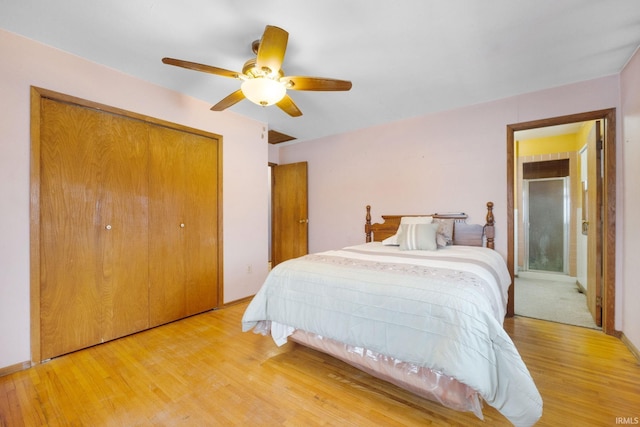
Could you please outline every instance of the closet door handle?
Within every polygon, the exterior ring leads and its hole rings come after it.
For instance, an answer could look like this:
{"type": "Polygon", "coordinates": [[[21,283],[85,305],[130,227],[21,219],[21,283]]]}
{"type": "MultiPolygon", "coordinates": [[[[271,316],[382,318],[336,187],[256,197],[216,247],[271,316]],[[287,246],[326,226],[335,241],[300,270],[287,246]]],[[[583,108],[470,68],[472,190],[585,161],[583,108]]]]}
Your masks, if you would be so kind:
{"type": "Polygon", "coordinates": [[[185,224],[184,223],[180,223],[180,228],[185,228],[185,224]]]}
{"type": "Polygon", "coordinates": [[[113,227],[109,224],[108,223],[105,227],[106,230],[111,230],[112,228],[113,227]]]}
{"type": "Polygon", "coordinates": [[[300,219],[299,222],[301,224],[307,223],[310,221],[307,219],[300,219]]]}

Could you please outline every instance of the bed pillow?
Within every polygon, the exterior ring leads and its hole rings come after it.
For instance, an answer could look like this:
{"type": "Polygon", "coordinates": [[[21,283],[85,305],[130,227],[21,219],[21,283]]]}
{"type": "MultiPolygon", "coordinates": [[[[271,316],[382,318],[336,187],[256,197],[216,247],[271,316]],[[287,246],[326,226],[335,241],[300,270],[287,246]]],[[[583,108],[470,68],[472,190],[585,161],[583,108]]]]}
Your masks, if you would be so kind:
{"type": "Polygon", "coordinates": [[[433,222],[433,217],[431,216],[408,216],[404,217],[401,217],[401,221],[400,224],[428,224],[433,222]]]}
{"type": "MultiPolygon", "coordinates": [[[[428,224],[433,222],[433,216],[418,216],[416,217],[401,217],[400,225],[405,224],[428,224]]],[[[398,238],[400,231],[400,226],[397,232],[392,236],[381,241],[383,245],[395,246],[399,246],[398,238]]]]}
{"type": "Polygon", "coordinates": [[[388,246],[397,246],[399,245],[398,240],[398,233],[394,234],[394,235],[383,240],[382,239],[382,244],[388,246]]]}
{"type": "Polygon", "coordinates": [[[398,238],[399,248],[401,250],[437,250],[436,236],[439,225],[438,223],[431,223],[429,224],[401,224],[398,238]]]}
{"type": "Polygon", "coordinates": [[[436,240],[438,247],[443,247],[453,244],[454,220],[452,219],[439,219],[437,218],[433,220],[434,223],[438,223],[438,228],[437,233],[436,240]]]}

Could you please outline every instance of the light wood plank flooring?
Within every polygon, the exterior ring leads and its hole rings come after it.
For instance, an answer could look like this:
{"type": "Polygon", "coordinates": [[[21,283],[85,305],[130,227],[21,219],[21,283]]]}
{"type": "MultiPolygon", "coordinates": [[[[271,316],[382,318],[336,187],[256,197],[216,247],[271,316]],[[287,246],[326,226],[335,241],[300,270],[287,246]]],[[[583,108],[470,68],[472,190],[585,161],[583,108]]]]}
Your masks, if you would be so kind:
{"type": "MultiPolygon", "coordinates": [[[[361,372],[335,359],[293,343],[277,348],[270,338],[240,331],[240,321],[246,302],[200,315],[57,358],[27,370],[0,377],[0,426],[192,426],[243,425],[314,426],[318,425],[363,426],[379,425],[392,426],[422,425],[499,426],[510,424],[494,409],[485,404],[483,423],[470,413],[459,413],[420,398],[361,372]]],[[[618,418],[640,417],[640,365],[621,341],[594,330],[525,318],[506,320],[505,326],[514,340],[544,399],[544,413],[539,426],[613,426],[621,423],[618,418]]]]}

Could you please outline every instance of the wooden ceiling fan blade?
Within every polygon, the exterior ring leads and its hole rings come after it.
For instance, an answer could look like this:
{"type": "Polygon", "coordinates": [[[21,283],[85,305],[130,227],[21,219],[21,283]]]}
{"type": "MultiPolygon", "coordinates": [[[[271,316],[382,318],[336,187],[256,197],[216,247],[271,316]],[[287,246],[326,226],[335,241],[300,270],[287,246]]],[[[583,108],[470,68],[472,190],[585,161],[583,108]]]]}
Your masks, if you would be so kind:
{"type": "Polygon", "coordinates": [[[288,42],[288,32],[278,27],[272,26],[266,26],[265,31],[259,44],[256,60],[256,66],[260,69],[268,68],[272,73],[278,73],[282,66],[288,42]]]}
{"type": "Polygon", "coordinates": [[[210,109],[213,111],[222,111],[228,108],[245,99],[245,95],[243,94],[242,90],[237,90],[226,97],[219,102],[210,109]]]}
{"type": "Polygon", "coordinates": [[[240,73],[233,71],[211,66],[188,61],[165,57],[162,60],[163,63],[189,69],[208,73],[231,78],[239,78],[240,73]]]}
{"type": "Polygon", "coordinates": [[[302,112],[297,106],[289,95],[285,95],[283,99],[275,104],[282,110],[289,115],[293,117],[297,117],[302,116],[302,112]]]}
{"type": "Polygon", "coordinates": [[[319,91],[347,91],[352,88],[352,84],[350,81],[327,78],[302,76],[287,76],[281,80],[288,80],[287,88],[294,90],[319,91]]]}

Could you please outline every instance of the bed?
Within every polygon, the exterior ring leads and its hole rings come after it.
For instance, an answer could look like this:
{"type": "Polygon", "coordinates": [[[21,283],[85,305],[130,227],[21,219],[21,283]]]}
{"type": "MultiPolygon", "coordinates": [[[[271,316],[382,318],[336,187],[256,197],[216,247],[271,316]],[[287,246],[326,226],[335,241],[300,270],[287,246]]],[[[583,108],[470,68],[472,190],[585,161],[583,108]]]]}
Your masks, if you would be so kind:
{"type": "Polygon", "coordinates": [[[242,329],[271,336],[278,346],[291,340],[334,356],[370,374],[404,388],[420,396],[459,411],[471,411],[482,420],[482,401],[494,407],[516,426],[535,425],[542,413],[542,399],[514,344],[503,328],[510,276],[503,258],[494,249],[494,230],[493,203],[487,204],[486,225],[467,224],[467,215],[460,213],[421,215],[382,215],[383,223],[371,223],[371,207],[367,206],[364,244],[308,255],[281,263],[270,272],[264,284],[248,306],[242,318],[242,329]]]}

